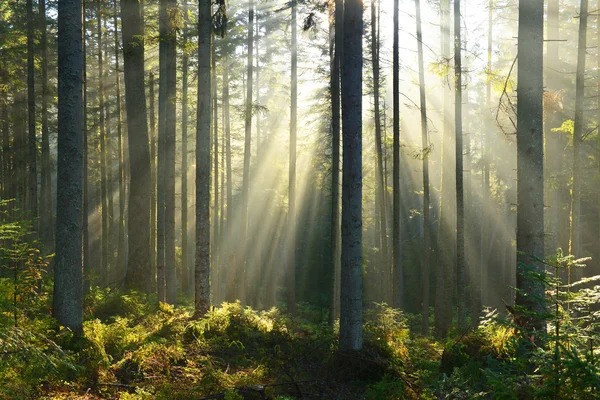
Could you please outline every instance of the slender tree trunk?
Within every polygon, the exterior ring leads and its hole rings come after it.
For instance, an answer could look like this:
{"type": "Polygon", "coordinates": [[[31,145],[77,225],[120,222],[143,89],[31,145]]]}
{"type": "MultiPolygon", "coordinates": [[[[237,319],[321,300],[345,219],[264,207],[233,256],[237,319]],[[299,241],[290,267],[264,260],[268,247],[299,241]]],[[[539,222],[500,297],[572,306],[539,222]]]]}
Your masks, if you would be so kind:
{"type": "Polygon", "coordinates": [[[106,286],[109,282],[109,223],[108,200],[107,175],[107,163],[105,114],[104,91],[103,51],[102,38],[102,12],[101,1],[97,0],[96,4],[97,22],[98,64],[98,82],[99,122],[100,158],[101,180],[101,210],[102,214],[101,259],[101,269],[99,272],[99,282],[102,286],[106,286]]]}
{"type": "Polygon", "coordinates": [[[37,218],[38,214],[37,189],[37,146],[36,131],[35,108],[35,95],[34,76],[35,72],[34,63],[34,27],[35,23],[33,15],[33,0],[26,0],[27,10],[27,84],[28,122],[28,139],[27,144],[28,148],[27,165],[28,173],[27,184],[27,210],[30,212],[33,219],[37,218]]]}
{"type": "Polygon", "coordinates": [[[52,181],[52,169],[50,161],[50,150],[48,120],[48,90],[47,86],[48,78],[48,59],[47,38],[46,15],[46,4],[45,0],[38,0],[39,23],[41,34],[39,47],[41,48],[41,69],[42,73],[41,86],[42,147],[41,168],[40,207],[40,231],[45,253],[49,254],[54,251],[53,240],[54,240],[53,229],[52,181]]]}
{"type": "Polygon", "coordinates": [[[331,193],[330,248],[330,275],[329,324],[333,326],[339,314],[339,295],[340,255],[339,251],[340,229],[340,212],[339,208],[340,196],[340,143],[341,123],[340,84],[340,63],[343,45],[343,0],[334,0],[333,23],[330,56],[333,60],[330,75],[330,81],[332,116],[331,126],[332,132],[332,170],[331,193]]]}
{"type": "Polygon", "coordinates": [[[150,160],[148,140],[147,114],[144,83],[144,28],[141,16],[141,4],[136,0],[121,0],[122,30],[124,53],[124,77],[126,92],[126,101],[128,142],[130,170],[130,185],[128,223],[128,266],[126,276],[126,286],[131,289],[136,289],[148,293],[154,292],[150,255],[150,160]]]}
{"type": "MultiPolygon", "coordinates": [[[[533,272],[544,274],[544,266],[531,257],[544,258],[543,149],[543,27],[544,0],[520,0],[519,7],[518,56],[519,64],[527,68],[518,68],[517,115],[518,126],[517,137],[517,286],[516,304],[538,315],[533,315],[528,329],[545,332],[545,323],[540,314],[545,311],[544,284],[527,273],[524,266],[533,267],[533,272]]],[[[536,336],[535,340],[540,341],[540,337],[536,336]]]]}
{"type": "MultiPolygon", "coordinates": [[[[579,29],[578,52],[576,78],[575,111],[573,141],[573,178],[571,202],[571,224],[570,229],[569,252],[577,257],[582,256],[581,235],[580,231],[581,203],[581,160],[580,151],[585,121],[583,108],[584,104],[585,90],[585,70],[587,42],[588,0],[581,0],[579,18],[579,29]]],[[[573,278],[577,278],[579,274],[574,271],[569,271],[569,281],[573,278]]]]}
{"type": "MultiPolygon", "coordinates": [[[[229,92],[229,71],[230,65],[229,60],[225,57],[223,71],[223,107],[225,139],[226,165],[227,184],[226,188],[227,192],[227,241],[226,239],[227,247],[224,252],[227,258],[228,269],[234,269],[234,273],[236,267],[235,262],[232,262],[232,250],[229,244],[232,238],[233,220],[233,197],[232,190],[233,186],[232,175],[231,137],[230,115],[229,92]]],[[[226,287],[227,296],[225,300],[232,301],[236,299],[233,297],[235,290],[235,283],[233,279],[229,279],[230,274],[227,274],[226,287]]]]}
{"type": "MultiPolygon", "coordinates": [[[[490,214],[492,211],[490,193],[491,188],[490,183],[490,162],[491,154],[490,150],[491,128],[484,130],[483,169],[483,193],[482,220],[483,225],[482,229],[480,277],[481,303],[487,305],[489,300],[488,295],[488,272],[489,264],[490,242],[491,238],[489,233],[490,229],[490,214]]],[[[486,108],[488,113],[492,113],[491,94],[492,59],[493,31],[493,0],[489,0],[488,11],[488,30],[487,63],[487,73],[491,77],[487,79],[486,88],[486,108]]]]}
{"type": "Polygon", "coordinates": [[[296,148],[297,126],[297,0],[292,0],[291,11],[291,29],[292,33],[291,42],[291,98],[290,121],[289,165],[289,190],[288,211],[287,234],[287,299],[288,311],[291,315],[295,315],[296,311],[296,297],[295,288],[296,262],[295,258],[296,248],[296,148]]]}
{"type": "Polygon", "coordinates": [[[219,225],[218,221],[219,209],[219,171],[218,158],[219,154],[218,125],[218,101],[217,84],[216,61],[216,54],[213,37],[213,45],[211,51],[212,79],[212,112],[213,134],[213,143],[214,189],[214,195],[212,227],[213,229],[212,270],[214,278],[213,292],[218,289],[217,284],[219,280],[220,265],[219,260],[219,225]]]}
{"type": "Polygon", "coordinates": [[[423,245],[424,248],[422,276],[423,303],[422,304],[422,326],[423,332],[426,336],[429,331],[429,277],[431,253],[430,236],[430,214],[429,205],[430,201],[428,152],[429,146],[426,93],[423,53],[421,18],[420,0],[415,0],[417,27],[418,60],[419,68],[420,98],[422,149],[423,175],[423,245]]]}
{"type": "Polygon", "coordinates": [[[117,278],[120,283],[124,277],[126,256],[125,253],[125,170],[124,166],[122,118],[121,84],[120,75],[120,56],[118,34],[117,0],[113,0],[113,21],[114,35],[116,94],[118,153],[119,196],[119,227],[118,236],[117,259],[116,267],[117,271],[117,278]]]}
{"type": "MultiPolygon", "coordinates": [[[[8,83],[8,63],[5,58],[3,58],[2,65],[3,67],[1,76],[3,86],[5,86],[6,90],[0,90],[0,113],[2,121],[2,175],[3,188],[2,193],[4,199],[10,199],[14,198],[12,187],[14,179],[13,177],[12,160],[14,157],[14,151],[11,151],[10,139],[9,122],[8,83]]],[[[5,55],[1,51],[0,56],[5,55]]]]}
{"type": "MultiPolygon", "coordinates": [[[[181,225],[182,247],[182,290],[185,295],[188,295],[190,291],[190,283],[188,279],[189,273],[189,259],[188,255],[189,251],[188,238],[188,157],[188,80],[189,58],[187,53],[187,49],[188,38],[186,29],[183,36],[184,49],[182,63],[182,108],[181,133],[182,137],[181,146],[182,155],[181,168],[181,225]]],[[[184,11],[187,11],[187,0],[184,4],[184,11]]]]}
{"type": "Polygon", "coordinates": [[[239,269],[236,277],[242,278],[238,285],[239,297],[243,302],[247,302],[247,267],[246,263],[248,244],[247,232],[248,228],[248,213],[250,173],[251,143],[252,111],[253,77],[253,54],[254,32],[254,1],[250,0],[248,5],[249,9],[247,48],[248,53],[247,60],[246,105],[245,103],[245,132],[244,155],[243,173],[242,194],[242,202],[240,235],[241,239],[241,254],[239,258],[239,269]]]}
{"type": "Polygon", "coordinates": [[[384,296],[383,283],[386,277],[384,271],[389,269],[388,261],[387,234],[387,222],[385,217],[386,211],[386,197],[384,191],[383,152],[380,101],[380,78],[379,55],[379,37],[377,29],[378,23],[375,4],[375,0],[371,0],[371,27],[373,31],[371,42],[372,63],[373,73],[374,101],[375,134],[376,146],[376,157],[377,203],[377,207],[379,211],[379,223],[380,237],[379,237],[381,257],[380,258],[382,271],[380,273],[381,291],[380,295],[384,296]]]}
{"type": "Polygon", "coordinates": [[[461,39],[461,13],[460,0],[454,0],[454,41],[455,81],[455,138],[456,185],[456,272],[458,300],[458,325],[461,329],[465,326],[466,310],[466,269],[465,265],[464,224],[463,159],[462,105],[462,71],[461,48],[462,44],[461,39]]]}
{"type": "Polygon", "coordinates": [[[165,263],[166,301],[170,304],[177,304],[177,285],[175,243],[175,159],[176,153],[175,142],[177,117],[176,106],[177,99],[176,86],[176,60],[177,38],[173,20],[177,8],[176,0],[160,0],[166,3],[166,28],[164,40],[165,50],[166,73],[165,80],[166,85],[165,96],[166,127],[165,125],[166,136],[165,159],[166,163],[164,172],[166,176],[165,187],[165,263]]]}
{"type": "Polygon", "coordinates": [[[166,112],[167,97],[166,93],[167,89],[166,76],[167,62],[166,57],[167,43],[166,34],[167,5],[166,0],[161,0],[159,6],[159,84],[158,107],[158,135],[157,158],[157,280],[158,302],[166,302],[166,259],[165,255],[166,233],[166,218],[165,214],[166,196],[166,128],[166,112]]]}
{"type": "Polygon", "coordinates": [[[157,173],[157,149],[156,126],[156,115],[155,76],[153,72],[149,73],[149,98],[150,105],[149,109],[150,135],[150,149],[151,171],[151,230],[150,234],[152,267],[152,274],[157,274],[157,290],[159,286],[158,282],[162,282],[162,287],[163,291],[158,295],[159,301],[164,301],[164,275],[160,275],[165,271],[157,271],[159,264],[157,250],[158,245],[157,240],[157,182],[158,178],[157,173]]]}
{"type": "Polygon", "coordinates": [[[83,173],[83,205],[82,228],[83,226],[82,241],[83,273],[84,282],[83,286],[85,294],[88,294],[91,288],[91,274],[92,270],[91,263],[91,250],[89,236],[89,213],[91,197],[89,191],[89,162],[88,135],[89,133],[87,121],[87,64],[87,52],[86,37],[85,0],[82,0],[82,15],[83,19],[82,24],[82,68],[83,88],[82,103],[83,137],[83,163],[82,167],[83,173]]]}
{"type": "Polygon", "coordinates": [[[209,310],[210,302],[210,173],[211,168],[210,163],[211,105],[210,99],[211,87],[211,0],[199,0],[198,23],[199,27],[198,48],[198,85],[196,155],[196,248],[195,281],[195,311],[198,316],[205,314],[209,310]]]}
{"type": "Polygon", "coordinates": [[[345,351],[360,350],[362,346],[362,219],[362,72],[363,58],[362,49],[363,21],[362,16],[363,8],[361,0],[346,0],[344,11],[344,48],[341,81],[343,131],[342,202],[342,217],[341,222],[342,248],[341,263],[342,267],[341,282],[340,337],[340,350],[345,351]]]}
{"type": "Polygon", "coordinates": [[[83,149],[82,88],[82,68],[83,64],[82,49],[82,0],[65,0],[58,3],[58,124],[59,128],[58,139],[57,198],[56,245],[57,252],[55,258],[54,281],[53,314],[59,324],[67,327],[78,333],[82,333],[83,315],[82,271],[82,215],[81,210],[83,202],[82,184],[83,180],[83,149]]]}
{"type": "Polygon", "coordinates": [[[404,276],[402,262],[400,227],[401,209],[400,184],[400,111],[399,88],[399,21],[398,17],[399,11],[399,0],[394,0],[393,45],[393,214],[393,269],[392,302],[394,307],[399,308],[403,308],[404,276]]]}

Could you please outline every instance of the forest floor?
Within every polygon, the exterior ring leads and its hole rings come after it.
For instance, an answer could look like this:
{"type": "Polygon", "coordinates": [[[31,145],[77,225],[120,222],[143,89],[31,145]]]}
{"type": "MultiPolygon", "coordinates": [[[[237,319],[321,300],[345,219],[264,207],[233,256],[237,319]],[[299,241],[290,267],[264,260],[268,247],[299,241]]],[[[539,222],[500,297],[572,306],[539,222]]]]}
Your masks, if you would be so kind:
{"type": "MultiPolygon", "coordinates": [[[[515,331],[509,326],[489,321],[477,330],[470,329],[441,342],[412,333],[418,331],[417,320],[384,305],[373,305],[365,311],[364,350],[353,353],[338,352],[337,332],[326,324],[326,313],[301,304],[297,316],[291,319],[276,308],[265,311],[256,311],[236,303],[225,303],[213,309],[205,318],[193,320],[191,307],[174,308],[138,297],[97,290],[87,301],[83,338],[74,337],[70,331],[57,326],[45,314],[47,307],[25,313],[18,327],[10,326],[10,314],[0,314],[0,399],[221,399],[230,400],[253,399],[461,399],[484,398],[512,399],[547,398],[600,398],[600,391],[593,386],[600,383],[597,368],[591,372],[592,378],[583,385],[579,396],[565,385],[564,397],[540,369],[524,372],[530,365],[514,355],[517,344],[515,331]]],[[[578,371],[579,380],[586,375],[578,371]]]]}

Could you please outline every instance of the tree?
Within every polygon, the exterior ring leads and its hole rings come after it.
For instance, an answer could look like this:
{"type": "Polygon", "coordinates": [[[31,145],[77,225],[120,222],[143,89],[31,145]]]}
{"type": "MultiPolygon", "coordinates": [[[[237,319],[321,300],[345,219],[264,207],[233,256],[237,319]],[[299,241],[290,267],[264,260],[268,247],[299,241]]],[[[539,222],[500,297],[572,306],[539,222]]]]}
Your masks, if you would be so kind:
{"type": "Polygon", "coordinates": [[[363,9],[361,0],[346,0],[344,10],[344,47],[342,59],[341,93],[343,140],[342,192],[341,245],[341,269],[340,349],[345,351],[362,349],[362,181],[362,71],[363,59],[362,46],[363,24],[362,14],[363,9]]]}
{"type": "Polygon", "coordinates": [[[33,16],[33,0],[27,0],[27,86],[28,122],[28,137],[27,141],[28,151],[27,164],[28,172],[27,201],[28,209],[32,214],[32,218],[37,218],[38,214],[37,189],[37,143],[36,134],[35,105],[35,95],[34,76],[35,72],[34,59],[34,28],[35,22],[33,16]]]}
{"type": "MultiPolygon", "coordinates": [[[[176,32],[174,24],[174,19],[177,3],[173,0],[160,0],[160,42],[159,46],[160,58],[159,91],[159,158],[158,162],[159,190],[158,218],[160,223],[164,222],[164,244],[160,242],[162,235],[158,234],[159,250],[164,246],[164,261],[162,266],[164,270],[166,293],[165,301],[170,304],[176,304],[177,287],[175,257],[175,142],[176,120],[176,32]],[[161,210],[164,221],[161,220],[161,210]],[[161,186],[163,197],[161,197],[161,186]]],[[[159,288],[161,284],[159,280],[159,288]]]]}
{"type": "Polygon", "coordinates": [[[429,174],[428,151],[429,146],[428,129],[427,109],[424,66],[422,37],[421,16],[420,0],[415,0],[417,31],[418,59],[419,71],[420,101],[422,148],[423,176],[423,245],[424,247],[422,277],[423,291],[422,316],[422,327],[424,334],[427,334],[429,329],[429,275],[431,254],[430,241],[430,236],[429,183],[429,174]]]}
{"type": "Polygon", "coordinates": [[[291,29],[292,33],[291,42],[291,98],[290,121],[289,165],[289,192],[288,209],[287,232],[287,299],[288,311],[292,316],[296,313],[295,279],[296,269],[295,265],[296,247],[296,151],[297,129],[297,0],[292,0],[291,9],[291,29]]]}
{"type": "Polygon", "coordinates": [[[150,255],[150,160],[148,142],[147,114],[144,83],[144,30],[141,12],[141,4],[136,0],[121,0],[122,30],[124,53],[124,75],[126,94],[126,105],[129,145],[130,179],[129,210],[136,210],[128,213],[128,243],[129,251],[128,266],[125,281],[128,288],[140,290],[147,293],[153,293],[150,255]]]}
{"type": "Polygon", "coordinates": [[[536,260],[544,258],[544,211],[543,158],[543,26],[544,0],[519,0],[518,63],[526,68],[518,68],[517,112],[517,284],[516,305],[532,313],[529,330],[545,331],[545,325],[541,315],[545,308],[543,283],[527,272],[530,267],[533,273],[544,274],[544,265],[536,260]]]}
{"type": "Polygon", "coordinates": [[[464,233],[464,194],[463,183],[464,179],[463,170],[463,150],[462,115],[462,69],[461,48],[462,44],[461,39],[461,9],[460,0],[454,0],[454,54],[455,68],[454,72],[455,76],[455,138],[456,186],[456,276],[458,299],[458,324],[461,328],[465,325],[466,311],[466,277],[464,233]]]}
{"type": "Polygon", "coordinates": [[[329,311],[329,325],[333,326],[339,313],[339,252],[340,218],[339,204],[340,200],[340,134],[341,130],[340,121],[341,116],[340,93],[340,66],[343,44],[343,0],[335,0],[333,4],[334,8],[333,14],[333,38],[330,49],[331,65],[330,79],[331,103],[332,159],[331,202],[330,239],[330,288],[329,311]]]}
{"type": "Polygon", "coordinates": [[[394,0],[393,35],[393,186],[393,249],[393,273],[392,300],[394,307],[401,308],[403,304],[402,298],[403,294],[404,281],[402,265],[402,261],[400,229],[401,208],[400,187],[400,111],[399,86],[399,0],[394,0]]]}
{"type": "MultiPolygon", "coordinates": [[[[581,208],[581,143],[583,139],[584,115],[583,109],[585,96],[585,74],[587,43],[588,1],[589,0],[581,0],[579,18],[578,49],[576,76],[575,113],[573,135],[573,174],[571,204],[571,218],[569,248],[569,253],[577,256],[581,255],[581,235],[580,230],[581,208]]],[[[569,271],[569,276],[573,271],[569,271]]]]}
{"type": "Polygon", "coordinates": [[[237,284],[241,299],[244,303],[247,299],[247,268],[246,263],[248,244],[247,229],[248,231],[248,214],[250,171],[251,147],[252,107],[253,83],[253,55],[254,33],[254,1],[250,0],[248,7],[248,23],[247,28],[248,32],[247,43],[247,71],[246,92],[244,120],[245,118],[244,151],[243,172],[242,193],[241,228],[240,226],[241,240],[241,250],[242,254],[239,258],[239,269],[237,273],[237,278],[242,280],[237,284]]]}
{"type": "Polygon", "coordinates": [[[48,102],[49,98],[48,89],[48,54],[47,35],[46,4],[46,0],[38,0],[38,8],[41,34],[39,45],[41,49],[41,68],[42,72],[41,85],[41,106],[42,128],[41,182],[40,189],[40,235],[46,250],[50,254],[53,250],[53,230],[52,181],[52,169],[50,159],[50,146],[48,120],[48,102]]]}
{"type": "Polygon", "coordinates": [[[197,115],[196,150],[196,244],[195,279],[195,312],[198,317],[209,311],[210,301],[210,174],[211,166],[210,147],[211,123],[211,0],[199,0],[198,23],[199,28],[198,45],[198,92],[197,115]]]}
{"type": "Polygon", "coordinates": [[[59,129],[58,138],[57,194],[56,251],[54,278],[53,315],[61,325],[67,327],[81,334],[83,321],[82,252],[82,227],[83,141],[82,94],[83,61],[82,40],[82,7],[81,0],[62,0],[58,5],[58,122],[59,129]]]}
{"type": "Polygon", "coordinates": [[[189,251],[188,238],[188,163],[188,83],[189,58],[187,47],[188,40],[187,23],[187,0],[184,3],[185,22],[183,38],[182,79],[181,119],[181,158],[181,228],[182,274],[183,280],[182,290],[187,296],[189,293],[189,259],[188,255],[189,251]]]}
{"type": "Polygon", "coordinates": [[[386,196],[384,182],[383,153],[380,101],[380,81],[379,50],[380,45],[379,41],[378,22],[375,0],[371,0],[371,27],[372,31],[371,40],[371,48],[373,75],[373,85],[375,132],[376,158],[376,216],[378,213],[378,219],[377,226],[379,233],[378,243],[380,250],[380,255],[378,258],[380,266],[379,279],[381,293],[379,294],[383,297],[385,291],[383,286],[388,277],[386,273],[389,269],[388,260],[388,249],[386,211],[386,196]]]}

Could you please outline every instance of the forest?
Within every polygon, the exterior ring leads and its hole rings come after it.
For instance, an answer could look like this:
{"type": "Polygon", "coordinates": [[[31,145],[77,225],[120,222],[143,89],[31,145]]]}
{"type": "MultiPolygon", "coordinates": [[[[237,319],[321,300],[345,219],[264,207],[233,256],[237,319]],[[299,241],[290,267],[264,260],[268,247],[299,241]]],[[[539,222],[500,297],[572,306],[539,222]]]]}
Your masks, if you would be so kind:
{"type": "Polygon", "coordinates": [[[227,399],[366,399],[600,399],[600,0],[90,0],[0,0],[0,399],[227,399]]]}

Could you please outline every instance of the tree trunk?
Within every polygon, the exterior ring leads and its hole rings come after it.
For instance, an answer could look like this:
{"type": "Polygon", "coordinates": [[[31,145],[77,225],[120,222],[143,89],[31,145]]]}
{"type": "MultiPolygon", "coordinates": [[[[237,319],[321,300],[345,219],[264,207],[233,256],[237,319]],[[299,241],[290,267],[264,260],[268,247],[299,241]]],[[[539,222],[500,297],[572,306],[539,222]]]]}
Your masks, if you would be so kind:
{"type": "Polygon", "coordinates": [[[58,124],[59,128],[58,139],[57,194],[56,249],[54,276],[53,314],[60,325],[66,326],[78,334],[82,332],[83,316],[82,272],[82,215],[83,151],[82,90],[82,68],[83,64],[82,49],[82,7],[81,0],[63,0],[58,5],[58,124]]]}
{"type": "Polygon", "coordinates": [[[419,70],[420,100],[421,127],[422,145],[423,181],[423,245],[424,251],[423,258],[422,281],[423,298],[422,309],[422,327],[424,335],[428,335],[429,329],[429,277],[431,253],[430,242],[430,219],[429,200],[430,196],[429,185],[429,165],[428,161],[429,147],[426,92],[423,53],[421,19],[420,0],[415,0],[417,29],[418,58],[419,70]]]}
{"type": "Polygon", "coordinates": [[[158,271],[157,236],[157,187],[157,148],[156,125],[156,115],[155,76],[153,72],[149,73],[149,98],[150,105],[149,109],[150,137],[151,182],[151,230],[150,234],[152,275],[157,274],[157,290],[159,287],[158,282],[162,282],[162,292],[157,295],[161,302],[164,300],[164,275],[160,275],[165,271],[158,271]]]}
{"type": "Polygon", "coordinates": [[[196,248],[195,281],[195,313],[199,316],[203,315],[209,310],[210,302],[210,174],[211,167],[210,162],[211,106],[211,0],[199,0],[198,23],[199,27],[198,50],[198,85],[196,155],[196,248]]]}
{"type": "Polygon", "coordinates": [[[339,305],[340,255],[339,251],[340,231],[340,212],[339,208],[340,196],[340,133],[341,129],[340,122],[341,115],[340,94],[340,63],[343,45],[343,0],[335,0],[334,4],[332,37],[330,48],[330,56],[333,60],[330,75],[330,81],[332,116],[331,126],[332,132],[332,170],[331,193],[330,248],[330,275],[329,322],[330,326],[334,325],[339,315],[339,305]]]}
{"type": "Polygon", "coordinates": [[[356,351],[362,348],[362,199],[362,69],[363,61],[362,46],[363,24],[362,15],[363,9],[362,2],[358,0],[346,0],[344,11],[344,47],[341,84],[343,133],[342,203],[341,236],[342,236],[341,275],[340,345],[341,351],[356,351]]]}
{"type": "Polygon", "coordinates": [[[146,293],[154,293],[150,256],[150,159],[148,145],[147,111],[146,106],[144,80],[144,30],[140,2],[136,0],[121,0],[122,28],[124,55],[124,76],[126,92],[127,127],[128,137],[129,162],[133,166],[130,170],[130,190],[128,212],[128,265],[126,277],[126,286],[131,289],[136,289],[146,293]]]}
{"type": "Polygon", "coordinates": [[[402,261],[400,229],[401,208],[400,185],[400,111],[399,88],[399,0],[394,0],[393,45],[393,214],[393,272],[392,295],[392,302],[394,307],[399,308],[403,307],[404,276],[402,261]]]}
{"type": "Polygon", "coordinates": [[[287,232],[287,252],[286,256],[287,262],[287,300],[288,312],[292,315],[296,315],[296,299],[295,286],[296,264],[295,256],[296,250],[296,150],[297,128],[297,0],[292,0],[291,9],[291,96],[290,123],[289,164],[289,190],[288,209],[287,232]]]}
{"type": "MultiPolygon", "coordinates": [[[[27,180],[27,209],[30,214],[30,218],[34,220],[38,217],[37,185],[37,146],[36,131],[35,108],[35,97],[34,76],[35,72],[34,63],[34,27],[35,23],[33,15],[33,0],[26,0],[27,12],[27,86],[28,122],[28,132],[27,147],[28,151],[27,162],[28,175],[27,180]]],[[[34,226],[38,225],[36,220],[34,226]]]]}
{"type": "MultiPolygon", "coordinates": [[[[519,65],[527,67],[518,69],[517,114],[518,128],[517,137],[517,287],[516,304],[531,312],[535,312],[527,329],[545,331],[545,323],[540,314],[545,311],[544,284],[530,275],[524,266],[533,267],[533,272],[543,274],[544,266],[531,257],[544,257],[543,135],[543,26],[544,0],[519,0],[519,11],[518,54],[519,65]]],[[[536,336],[536,342],[541,338],[536,336]]]]}
{"type": "Polygon", "coordinates": [[[42,73],[41,86],[42,147],[41,165],[40,210],[40,234],[46,255],[52,253],[54,248],[53,243],[54,238],[53,231],[52,178],[52,168],[50,160],[50,150],[48,122],[48,90],[47,86],[48,78],[48,58],[47,37],[46,14],[46,4],[45,0],[38,0],[39,24],[41,32],[40,42],[41,54],[41,69],[42,73]]]}
{"type": "Polygon", "coordinates": [[[113,18],[114,38],[116,91],[117,123],[118,153],[119,197],[119,223],[117,254],[117,261],[116,265],[118,282],[122,281],[124,275],[126,258],[125,251],[125,175],[123,147],[122,114],[121,88],[120,71],[120,56],[118,34],[117,0],[113,0],[113,18]]]}
{"type": "Polygon", "coordinates": [[[243,173],[241,222],[240,232],[241,241],[238,271],[236,275],[236,279],[241,279],[237,286],[240,300],[243,302],[247,302],[247,267],[246,263],[248,244],[247,232],[248,226],[248,213],[250,173],[251,143],[252,112],[253,74],[253,54],[254,32],[254,0],[249,0],[249,6],[247,49],[248,53],[247,58],[247,72],[246,93],[245,116],[245,133],[244,154],[243,173]]]}
{"type": "Polygon", "coordinates": [[[466,324],[466,282],[466,277],[464,235],[464,201],[463,182],[464,178],[463,173],[463,143],[462,120],[462,83],[461,36],[461,13],[460,0],[454,0],[454,31],[455,91],[455,138],[456,186],[456,274],[458,301],[458,325],[461,330],[466,324]]]}
{"type": "Polygon", "coordinates": [[[219,209],[219,171],[218,158],[219,154],[218,125],[218,101],[216,63],[216,53],[213,38],[213,45],[211,51],[211,58],[212,74],[211,78],[212,100],[213,145],[214,187],[213,220],[212,218],[213,237],[212,261],[213,283],[213,293],[218,287],[220,266],[219,259],[219,225],[218,221],[219,209]]]}
{"type": "MultiPolygon", "coordinates": [[[[235,274],[236,262],[232,260],[232,251],[230,244],[232,237],[231,235],[233,227],[233,200],[232,189],[233,185],[232,176],[231,137],[230,115],[229,92],[229,71],[230,65],[229,60],[225,57],[223,69],[223,109],[225,137],[226,167],[227,184],[226,188],[227,192],[227,238],[226,242],[227,246],[224,252],[227,258],[228,270],[234,269],[235,274]]],[[[227,296],[224,298],[228,301],[234,301],[235,285],[234,279],[229,278],[229,273],[228,276],[226,290],[227,296]]]]}
{"type": "MultiPolygon", "coordinates": [[[[580,6],[579,21],[578,55],[577,62],[576,78],[575,111],[573,139],[573,177],[571,203],[571,218],[569,249],[569,253],[578,257],[582,257],[581,235],[580,231],[581,203],[581,160],[580,151],[585,121],[584,120],[585,77],[585,70],[587,43],[588,0],[581,0],[580,6]]],[[[569,282],[571,282],[571,278],[577,279],[579,275],[575,270],[569,272],[569,282]]]]}
{"type": "MultiPolygon", "coordinates": [[[[376,161],[377,207],[379,215],[379,220],[378,222],[380,235],[378,239],[380,246],[380,268],[383,269],[379,272],[381,285],[380,295],[384,296],[383,284],[386,278],[384,271],[389,269],[388,259],[387,236],[387,222],[385,217],[386,211],[386,199],[384,185],[382,134],[380,103],[380,92],[379,41],[379,35],[377,30],[378,22],[375,4],[375,0],[371,0],[371,26],[372,30],[371,45],[373,76],[374,100],[375,133],[376,149],[376,161]]],[[[381,301],[385,301],[382,296],[381,301]]]]}
{"type": "Polygon", "coordinates": [[[89,216],[90,204],[89,181],[88,177],[89,173],[88,141],[87,106],[87,56],[86,33],[85,4],[85,0],[82,0],[82,50],[82,66],[83,88],[82,102],[83,138],[83,163],[82,167],[83,173],[83,203],[82,227],[83,231],[82,236],[83,276],[84,281],[83,286],[84,294],[88,294],[91,288],[91,274],[92,270],[91,257],[91,250],[89,236],[89,216]]]}
{"type": "MultiPolygon", "coordinates": [[[[189,251],[188,238],[188,156],[188,83],[189,58],[187,52],[187,45],[188,41],[187,30],[187,24],[183,36],[183,41],[182,78],[182,90],[181,133],[182,137],[181,144],[182,157],[181,166],[181,216],[182,270],[182,291],[186,296],[190,293],[189,270],[189,259],[188,255],[189,251]]],[[[184,12],[187,12],[187,0],[184,3],[184,12]]]]}

